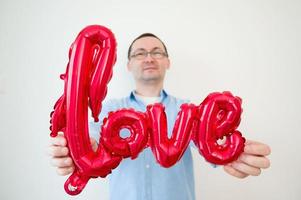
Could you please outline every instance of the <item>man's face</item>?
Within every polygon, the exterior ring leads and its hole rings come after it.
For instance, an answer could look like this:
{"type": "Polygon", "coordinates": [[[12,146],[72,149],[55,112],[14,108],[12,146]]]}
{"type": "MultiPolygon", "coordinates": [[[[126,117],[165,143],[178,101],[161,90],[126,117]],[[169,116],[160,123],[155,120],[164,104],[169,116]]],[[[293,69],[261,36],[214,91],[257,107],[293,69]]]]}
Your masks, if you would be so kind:
{"type": "Polygon", "coordinates": [[[132,46],[131,55],[140,55],[146,52],[150,52],[154,55],[148,53],[146,57],[137,56],[131,57],[127,65],[128,68],[132,73],[137,84],[142,82],[147,83],[161,81],[163,82],[166,70],[168,69],[170,64],[169,59],[165,55],[159,58],[154,57],[159,57],[154,54],[165,53],[163,44],[157,38],[151,37],[144,37],[135,41],[132,46]]]}

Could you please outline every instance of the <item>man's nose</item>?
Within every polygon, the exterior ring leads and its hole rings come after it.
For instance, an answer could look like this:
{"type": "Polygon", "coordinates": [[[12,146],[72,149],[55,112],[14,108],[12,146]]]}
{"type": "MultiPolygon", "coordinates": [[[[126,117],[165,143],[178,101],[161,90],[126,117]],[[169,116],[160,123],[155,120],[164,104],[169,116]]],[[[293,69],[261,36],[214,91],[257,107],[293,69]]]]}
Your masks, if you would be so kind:
{"type": "Polygon", "coordinates": [[[154,59],[151,54],[152,53],[148,52],[145,58],[145,61],[153,61],[154,59]]]}

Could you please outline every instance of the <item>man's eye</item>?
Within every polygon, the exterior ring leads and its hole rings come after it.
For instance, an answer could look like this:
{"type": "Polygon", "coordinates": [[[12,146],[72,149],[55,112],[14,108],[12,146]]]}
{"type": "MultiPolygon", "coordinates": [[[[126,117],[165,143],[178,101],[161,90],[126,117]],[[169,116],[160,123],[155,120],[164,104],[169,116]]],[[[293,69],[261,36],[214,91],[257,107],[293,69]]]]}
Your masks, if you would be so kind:
{"type": "Polygon", "coordinates": [[[146,53],[142,52],[139,52],[134,55],[136,56],[142,56],[146,53]]]}

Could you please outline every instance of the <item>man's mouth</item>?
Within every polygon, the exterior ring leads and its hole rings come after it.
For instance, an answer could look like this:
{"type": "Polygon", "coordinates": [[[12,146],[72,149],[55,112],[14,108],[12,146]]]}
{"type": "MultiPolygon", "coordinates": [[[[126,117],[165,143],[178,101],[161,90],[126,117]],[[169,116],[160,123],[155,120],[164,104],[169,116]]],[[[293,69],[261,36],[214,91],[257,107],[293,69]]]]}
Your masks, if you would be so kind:
{"type": "Polygon", "coordinates": [[[144,67],[143,69],[144,71],[149,70],[157,70],[159,68],[156,67],[151,66],[147,67],[144,67]]]}

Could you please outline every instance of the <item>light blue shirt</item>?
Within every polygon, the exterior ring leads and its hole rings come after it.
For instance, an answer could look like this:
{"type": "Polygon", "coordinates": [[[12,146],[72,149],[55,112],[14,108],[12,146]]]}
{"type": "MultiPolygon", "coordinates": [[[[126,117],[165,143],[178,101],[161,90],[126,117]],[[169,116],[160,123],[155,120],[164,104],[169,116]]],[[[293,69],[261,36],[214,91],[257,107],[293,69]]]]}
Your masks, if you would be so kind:
{"type": "MultiPolygon", "coordinates": [[[[108,175],[109,180],[110,196],[110,200],[195,200],[194,178],[193,169],[192,157],[190,148],[188,148],[181,159],[173,166],[169,168],[161,167],[157,162],[150,148],[146,148],[140,153],[136,159],[132,160],[129,158],[123,159],[118,167],[112,171],[112,174],[108,175]]],[[[121,99],[108,101],[103,104],[102,111],[99,118],[101,122],[97,123],[90,123],[90,135],[99,141],[100,134],[99,130],[102,123],[102,119],[107,116],[108,112],[117,110],[121,108],[134,108],[135,110],[145,112],[147,107],[133,91],[129,96],[121,99]]],[[[163,89],[160,94],[160,102],[165,106],[165,110],[168,122],[168,134],[171,135],[178,111],[179,111],[182,104],[188,102],[179,99],[167,94],[163,89]]],[[[120,135],[123,136],[128,134],[126,130],[120,135]]]]}

